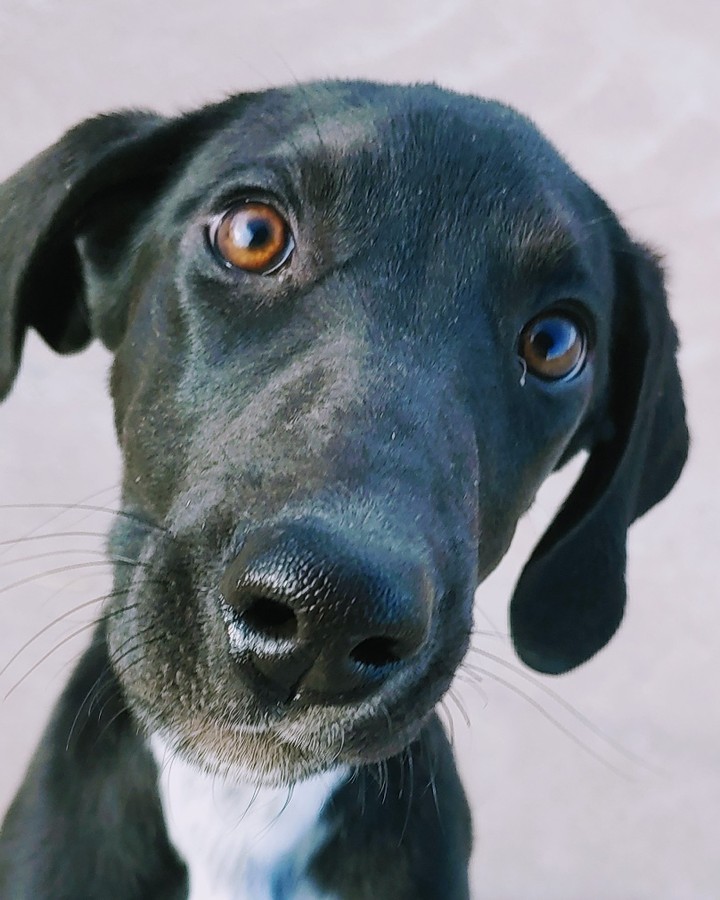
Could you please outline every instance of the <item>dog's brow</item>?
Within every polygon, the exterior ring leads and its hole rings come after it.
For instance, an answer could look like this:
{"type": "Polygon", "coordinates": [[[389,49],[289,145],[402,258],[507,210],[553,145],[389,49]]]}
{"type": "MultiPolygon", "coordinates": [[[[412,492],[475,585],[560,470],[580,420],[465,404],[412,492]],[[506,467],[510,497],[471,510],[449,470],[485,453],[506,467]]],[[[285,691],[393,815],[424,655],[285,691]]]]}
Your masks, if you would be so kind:
{"type": "Polygon", "coordinates": [[[570,230],[558,215],[550,217],[536,217],[524,219],[514,224],[511,239],[513,260],[522,272],[535,273],[559,264],[563,258],[567,256],[575,246],[576,242],[570,230]]]}

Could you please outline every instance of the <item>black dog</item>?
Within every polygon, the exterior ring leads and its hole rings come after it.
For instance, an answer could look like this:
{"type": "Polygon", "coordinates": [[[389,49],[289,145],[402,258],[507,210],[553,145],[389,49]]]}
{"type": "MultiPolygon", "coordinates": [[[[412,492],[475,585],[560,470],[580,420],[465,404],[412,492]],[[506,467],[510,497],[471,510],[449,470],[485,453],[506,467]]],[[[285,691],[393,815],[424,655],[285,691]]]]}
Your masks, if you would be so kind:
{"type": "Polygon", "coordinates": [[[525,568],[510,606],[511,630],[520,657],[539,671],[558,673],[584,662],[610,639],[623,614],[626,528],[671,489],[684,463],[688,443],[675,343],[658,265],[524,117],[501,105],[426,87],[331,83],[245,95],[173,120],[125,112],[83,122],[0,188],[0,397],[10,389],[27,327],[33,327],[60,353],[77,351],[96,336],[115,352],[111,388],[124,460],[123,505],[109,541],[117,580],[94,639],[66,690],[3,828],[0,850],[0,895],[4,900],[370,898],[451,900],[468,896],[469,815],[448,744],[433,712],[468,647],[474,587],[496,566],[543,479],[583,447],[591,451],[582,476],[525,568]]]}

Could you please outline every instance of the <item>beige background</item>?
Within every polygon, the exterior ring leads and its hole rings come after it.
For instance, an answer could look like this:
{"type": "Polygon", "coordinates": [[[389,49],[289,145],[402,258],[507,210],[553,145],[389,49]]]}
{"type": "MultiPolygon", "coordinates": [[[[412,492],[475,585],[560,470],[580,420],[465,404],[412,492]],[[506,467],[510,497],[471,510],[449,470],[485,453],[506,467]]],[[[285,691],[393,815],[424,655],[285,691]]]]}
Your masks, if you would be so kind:
{"type": "MultiPolygon", "coordinates": [[[[479,590],[477,626],[476,646],[512,663],[513,670],[475,653],[471,663],[488,671],[478,692],[462,674],[447,706],[475,816],[474,898],[503,898],[720,898],[720,595],[717,584],[720,526],[717,448],[720,435],[718,249],[720,241],[720,5],[712,0],[580,3],[569,0],[482,2],[467,0],[356,0],[355,5],[319,0],[192,0],[0,0],[0,178],[58,137],[67,126],[96,111],[131,105],[178,111],[237,90],[314,77],[363,76],[385,80],[426,80],[507,100],[531,115],[637,233],[667,253],[673,309],[683,337],[682,357],[694,443],[690,466],[676,492],[631,531],[630,609],[618,637],[592,662],[565,678],[528,681],[507,643],[505,617],[511,583],[532,541],[538,537],[565,482],[553,485],[528,517],[507,563],[479,590]],[[580,711],[582,719],[544,691],[548,686],[580,711]],[[611,739],[642,762],[620,753],[611,739]]],[[[109,515],[30,508],[36,503],[116,502],[119,464],[105,391],[108,357],[99,349],[62,361],[32,340],[17,388],[0,412],[0,503],[27,507],[0,510],[0,541],[26,536],[31,530],[104,532],[109,515]]],[[[55,696],[67,676],[97,602],[54,623],[55,618],[107,591],[107,567],[96,553],[102,539],[89,536],[0,545],[0,687],[0,811],[8,803],[55,696]],[[78,564],[82,566],[17,585],[23,577],[78,564]],[[56,553],[23,563],[21,557],[56,553]]]]}

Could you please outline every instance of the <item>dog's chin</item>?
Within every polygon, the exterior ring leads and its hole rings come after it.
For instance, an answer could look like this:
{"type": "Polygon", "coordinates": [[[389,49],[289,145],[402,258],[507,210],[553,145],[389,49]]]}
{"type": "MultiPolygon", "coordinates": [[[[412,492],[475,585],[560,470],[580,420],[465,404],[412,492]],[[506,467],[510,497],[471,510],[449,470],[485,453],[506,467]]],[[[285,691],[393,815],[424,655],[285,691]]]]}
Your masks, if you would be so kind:
{"type": "Polygon", "coordinates": [[[389,729],[387,719],[383,717],[373,721],[365,720],[354,725],[336,721],[312,728],[299,722],[271,726],[263,728],[214,722],[195,722],[169,727],[145,720],[144,726],[149,735],[158,737],[165,748],[205,772],[231,782],[268,787],[286,786],[340,767],[356,768],[380,762],[403,752],[418,736],[431,713],[427,713],[398,729],[389,729]]]}

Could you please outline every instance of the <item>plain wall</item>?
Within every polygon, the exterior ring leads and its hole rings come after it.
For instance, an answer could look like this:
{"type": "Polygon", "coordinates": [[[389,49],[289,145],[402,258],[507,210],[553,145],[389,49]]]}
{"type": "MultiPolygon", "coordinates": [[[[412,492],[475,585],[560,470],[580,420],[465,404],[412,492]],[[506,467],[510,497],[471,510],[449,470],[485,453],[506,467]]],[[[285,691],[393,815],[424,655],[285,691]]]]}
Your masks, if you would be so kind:
{"type": "MultiPolygon", "coordinates": [[[[628,228],[666,254],[673,313],[679,325],[693,445],[690,463],[677,489],[630,532],[629,609],[620,633],[600,655],[574,673],[557,679],[531,677],[515,658],[507,638],[506,609],[514,578],[571,476],[561,476],[526,519],[507,562],[479,589],[476,646],[506,662],[473,653],[469,662],[485,671],[479,691],[463,672],[446,704],[475,818],[474,895],[479,900],[720,898],[720,653],[718,441],[720,437],[718,251],[720,236],[720,6],[710,0],[579,3],[569,0],[496,2],[405,0],[231,2],[175,0],[2,0],[0,7],[0,179],[57,138],[66,127],[97,111],[130,106],[152,107],[172,113],[234,92],[315,77],[361,77],[404,81],[424,80],[509,101],[534,118],[572,163],[619,212],[628,228]]],[[[88,633],[87,626],[110,582],[100,551],[108,513],[37,508],[33,504],[91,504],[110,508],[118,499],[119,465],[105,383],[109,357],[101,348],[61,360],[31,338],[16,389],[0,411],[0,542],[0,587],[0,812],[9,803],[47,715],[88,633]],[[37,530],[94,532],[93,536],[17,542],[37,530]]]]}

